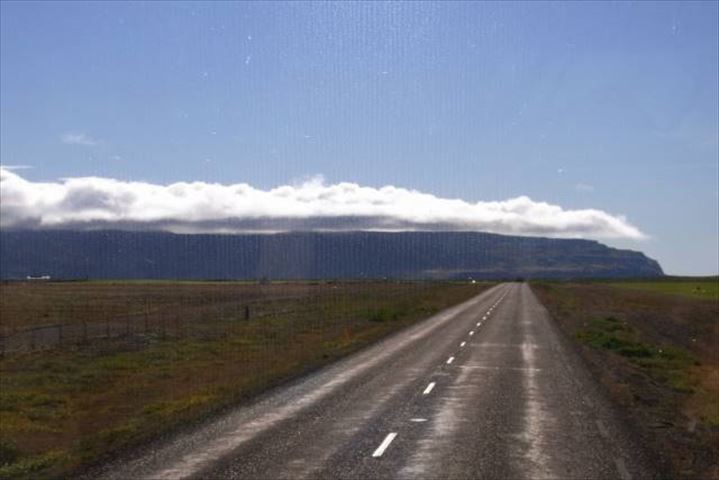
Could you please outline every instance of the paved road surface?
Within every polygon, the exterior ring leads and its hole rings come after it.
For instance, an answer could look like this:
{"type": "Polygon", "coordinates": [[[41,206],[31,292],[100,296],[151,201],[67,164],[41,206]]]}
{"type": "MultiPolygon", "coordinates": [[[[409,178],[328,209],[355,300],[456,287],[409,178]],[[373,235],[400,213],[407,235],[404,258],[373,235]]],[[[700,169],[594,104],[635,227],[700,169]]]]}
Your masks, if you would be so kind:
{"type": "Polygon", "coordinates": [[[471,300],[443,312],[342,361],[269,394],[202,427],[110,465],[92,476],[110,479],[145,478],[323,478],[334,479],[401,478],[566,478],[629,479],[656,477],[656,473],[625,429],[573,350],[567,346],[527,284],[501,284],[471,300]]]}

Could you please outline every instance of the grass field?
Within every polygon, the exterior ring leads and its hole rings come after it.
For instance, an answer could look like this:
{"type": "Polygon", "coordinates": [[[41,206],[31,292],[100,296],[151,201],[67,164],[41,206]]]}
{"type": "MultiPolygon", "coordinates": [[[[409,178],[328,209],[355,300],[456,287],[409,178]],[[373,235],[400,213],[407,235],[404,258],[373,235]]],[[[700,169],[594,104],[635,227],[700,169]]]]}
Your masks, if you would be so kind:
{"type": "Polygon", "coordinates": [[[565,333],[578,341],[580,351],[596,376],[605,386],[617,404],[630,414],[642,436],[666,459],[673,478],[719,478],[719,309],[719,303],[714,295],[716,284],[714,278],[702,281],[678,281],[595,283],[534,283],[532,287],[565,333]]]}
{"type": "Polygon", "coordinates": [[[257,285],[242,283],[80,282],[35,284],[7,283],[0,285],[0,316],[4,333],[13,333],[29,326],[56,322],[94,324],[112,321],[132,322],[129,335],[65,345],[47,350],[5,355],[0,361],[0,478],[46,478],[70,473],[110,453],[247,399],[270,387],[354,351],[386,335],[481,292],[488,284],[416,283],[296,283],[257,285]],[[252,315],[246,319],[247,305],[252,315]],[[163,325],[162,331],[151,326],[163,325]]]}
{"type": "Polygon", "coordinates": [[[686,296],[696,298],[719,300],[719,278],[715,277],[713,279],[664,281],[644,282],[627,282],[609,283],[612,287],[627,289],[634,289],[686,296]]]}

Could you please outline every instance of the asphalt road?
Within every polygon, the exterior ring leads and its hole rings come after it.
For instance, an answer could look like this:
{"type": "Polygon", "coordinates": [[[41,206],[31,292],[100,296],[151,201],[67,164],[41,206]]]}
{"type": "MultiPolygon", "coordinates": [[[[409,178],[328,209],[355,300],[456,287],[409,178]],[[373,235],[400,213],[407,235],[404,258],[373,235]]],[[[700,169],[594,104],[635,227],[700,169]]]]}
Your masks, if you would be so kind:
{"type": "Polygon", "coordinates": [[[92,477],[109,479],[148,478],[293,478],[365,479],[370,478],[505,478],[628,479],[657,477],[657,473],[582,364],[526,284],[501,284],[467,302],[444,311],[365,350],[284,387],[200,427],[105,466],[92,477]]]}

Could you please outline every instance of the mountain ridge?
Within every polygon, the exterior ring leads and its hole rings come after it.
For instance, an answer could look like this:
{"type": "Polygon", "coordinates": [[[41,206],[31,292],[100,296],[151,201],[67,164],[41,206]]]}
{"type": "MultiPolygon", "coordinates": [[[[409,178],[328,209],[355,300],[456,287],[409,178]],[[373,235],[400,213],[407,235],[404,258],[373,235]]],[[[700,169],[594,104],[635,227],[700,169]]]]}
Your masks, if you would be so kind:
{"type": "Polygon", "coordinates": [[[0,235],[0,279],[23,279],[29,276],[49,275],[54,279],[216,279],[365,279],[388,278],[407,279],[484,279],[517,277],[554,279],[656,277],[664,275],[660,265],[640,252],[612,248],[593,240],[514,236],[477,232],[299,232],[264,234],[179,234],[164,232],[108,230],[91,231],[44,230],[1,230],[0,235]]]}

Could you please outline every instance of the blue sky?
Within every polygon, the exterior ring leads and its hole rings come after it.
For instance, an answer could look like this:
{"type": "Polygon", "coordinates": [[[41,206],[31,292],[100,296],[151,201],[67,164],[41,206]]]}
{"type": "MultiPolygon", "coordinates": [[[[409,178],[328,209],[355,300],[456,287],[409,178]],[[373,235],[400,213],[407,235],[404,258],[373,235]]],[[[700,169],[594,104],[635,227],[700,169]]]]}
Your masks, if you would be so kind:
{"type": "Polygon", "coordinates": [[[504,200],[524,195],[568,209],[597,209],[625,217],[651,238],[645,240],[613,239],[605,243],[640,250],[659,260],[669,274],[717,274],[719,270],[719,189],[718,2],[610,3],[273,3],[24,3],[0,3],[0,159],[4,165],[27,165],[33,168],[12,171],[30,181],[57,181],[60,177],[95,176],[163,184],[179,181],[246,183],[262,190],[323,174],[326,183],[351,182],[372,187],[391,185],[470,202],[504,200]]]}

